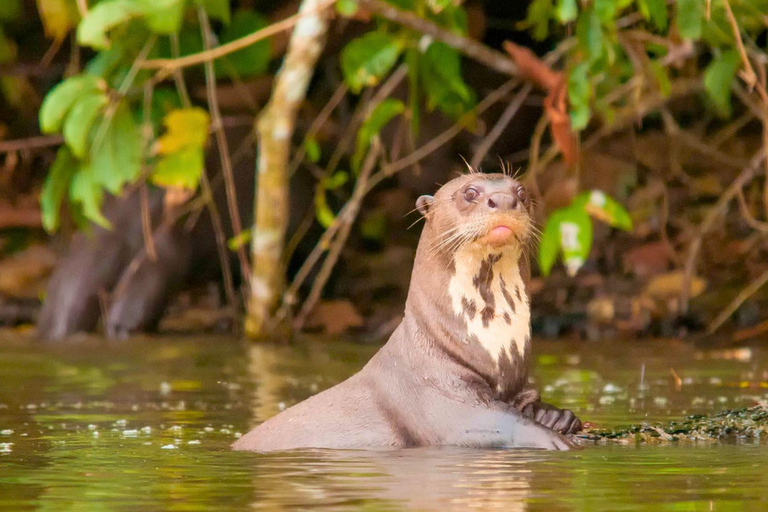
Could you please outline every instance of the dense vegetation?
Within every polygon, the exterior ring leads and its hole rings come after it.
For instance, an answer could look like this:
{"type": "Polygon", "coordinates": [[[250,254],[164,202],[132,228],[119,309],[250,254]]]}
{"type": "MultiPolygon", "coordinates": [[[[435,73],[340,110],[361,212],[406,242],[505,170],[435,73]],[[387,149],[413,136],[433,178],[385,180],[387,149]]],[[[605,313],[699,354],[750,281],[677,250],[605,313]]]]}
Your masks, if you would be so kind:
{"type": "MultiPolygon", "coordinates": [[[[105,195],[146,186],[168,189],[167,206],[182,216],[210,204],[211,190],[203,168],[210,133],[216,140],[228,193],[233,186],[222,118],[222,87],[249,95],[249,84],[272,83],[272,92],[246,100],[258,118],[259,190],[253,225],[240,225],[241,212],[231,200],[227,210],[239,234],[230,239],[227,250],[239,253],[251,334],[261,333],[276,310],[281,320],[292,316],[299,295],[307,298],[298,310],[298,326],[313,309],[362,209],[364,220],[358,227],[365,239],[381,242],[387,229],[381,215],[365,211],[365,198],[400,171],[408,172],[463,131],[476,135],[475,154],[466,156],[473,166],[493,167],[498,139],[511,136],[510,124],[521,106],[537,97],[543,106],[527,150],[507,155],[534,192],[542,214],[543,232],[537,260],[541,275],[548,276],[561,256],[568,275],[621,273],[617,255],[639,246],[654,248],[625,263],[624,271],[649,284],[644,296],[630,297],[628,330],[649,328],[638,308],[655,316],[684,316],[706,280],[735,289],[732,303],[707,306],[725,310],[708,327],[713,331],[768,281],[764,258],[768,204],[768,89],[766,85],[768,12],[767,0],[532,0],[524,20],[505,19],[503,52],[484,44],[482,27],[494,19],[484,3],[443,0],[307,0],[278,9],[257,3],[212,0],[37,0],[36,10],[20,0],[5,0],[0,7],[0,62],[7,71],[0,82],[7,112],[38,115],[43,148],[59,145],[40,191],[41,222],[49,233],[60,229],[63,210],[83,229],[91,223],[110,227],[101,210],[105,195]],[[297,170],[314,175],[314,219],[325,231],[290,286],[283,287],[283,249],[297,244],[286,239],[288,176],[297,170]],[[475,90],[463,69],[469,59],[510,80],[490,93],[475,90]],[[729,256],[745,264],[724,274],[706,246],[712,231],[729,256]],[[385,129],[395,125],[407,127],[408,148],[397,153],[380,143],[385,129]],[[445,131],[420,145],[425,114],[435,111],[449,121],[445,131]],[[339,70],[344,81],[329,95],[325,76],[309,82],[320,62],[339,70]],[[617,140],[624,165],[596,165],[595,154],[617,140]],[[299,291],[317,263],[321,266],[307,295],[299,291]],[[593,226],[592,219],[633,234],[623,236],[593,226]],[[496,102],[507,106],[494,120],[483,115],[496,102]],[[43,81],[22,70],[28,64],[46,70],[43,81]],[[329,135],[329,118],[343,124],[329,135]],[[46,95],[40,106],[29,107],[41,92],[46,95]],[[354,109],[346,114],[337,112],[339,104],[354,109]],[[50,48],[43,50],[41,29],[50,48]],[[280,38],[292,30],[291,43],[280,38]]],[[[590,318],[618,322],[621,297],[611,297],[611,315],[592,295],[590,318]]],[[[7,123],[5,139],[33,137],[28,123],[7,123]]],[[[30,154],[23,141],[6,149],[6,167],[30,154]]],[[[553,286],[570,286],[558,269],[553,286]]]]}

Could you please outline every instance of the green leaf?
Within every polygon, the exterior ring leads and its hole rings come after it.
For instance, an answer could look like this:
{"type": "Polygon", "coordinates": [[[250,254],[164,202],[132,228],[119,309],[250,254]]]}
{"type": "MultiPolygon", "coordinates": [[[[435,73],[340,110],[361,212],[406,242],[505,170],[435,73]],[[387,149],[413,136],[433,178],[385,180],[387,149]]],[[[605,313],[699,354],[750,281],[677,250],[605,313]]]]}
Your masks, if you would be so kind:
{"type": "Polygon", "coordinates": [[[160,34],[171,34],[176,33],[180,30],[182,22],[184,9],[186,6],[186,0],[135,0],[140,7],[140,9],[146,23],[153,32],[160,34]]]}
{"type": "Polygon", "coordinates": [[[8,63],[15,60],[17,56],[18,52],[18,48],[15,41],[5,35],[4,31],[0,25],[0,64],[8,63]]]}
{"type": "Polygon", "coordinates": [[[408,88],[408,104],[410,116],[410,123],[411,135],[415,141],[418,136],[421,110],[420,105],[420,93],[419,72],[421,55],[417,48],[408,48],[405,53],[405,60],[407,67],[409,87],[408,88]]]}
{"type": "MultiPolygon", "coordinates": [[[[272,51],[270,39],[264,39],[216,61],[216,69],[218,74],[223,74],[233,77],[250,77],[264,74],[268,69],[272,51]]],[[[239,10],[233,16],[231,22],[224,30],[221,36],[221,43],[225,44],[250,34],[267,26],[269,22],[267,18],[251,10],[239,10]]]]}
{"type": "Polygon", "coordinates": [[[198,185],[204,169],[204,152],[202,147],[189,147],[162,157],[157,163],[150,178],[153,183],[159,186],[166,187],[183,188],[191,190],[195,190],[198,185]]]}
{"type": "Polygon", "coordinates": [[[609,25],[615,18],[619,6],[615,0],[595,0],[594,5],[594,9],[602,23],[605,25],[609,25]]]}
{"type": "Polygon", "coordinates": [[[576,35],[579,47],[582,50],[589,61],[598,59],[603,54],[603,30],[599,15],[594,9],[590,8],[582,13],[576,25],[576,35]]]}
{"type": "Polygon", "coordinates": [[[578,8],[576,0],[557,0],[557,4],[555,9],[555,13],[558,20],[562,23],[567,23],[575,20],[578,14],[578,8]]]}
{"type": "Polygon", "coordinates": [[[210,118],[208,112],[198,106],[189,108],[172,110],[164,117],[163,122],[166,128],[166,133],[157,140],[157,153],[167,155],[191,147],[202,149],[207,140],[210,123],[210,118]]]}
{"type": "Polygon", "coordinates": [[[387,215],[384,208],[378,208],[362,219],[359,230],[362,237],[368,240],[379,242],[383,241],[385,239],[387,231],[387,215]]]}
{"type": "Polygon", "coordinates": [[[358,93],[365,87],[377,84],[391,69],[397,61],[402,49],[402,43],[391,35],[380,31],[373,31],[348,43],[341,52],[341,65],[345,80],[352,91],[358,93]]]}
{"type": "Polygon", "coordinates": [[[134,18],[141,16],[142,10],[136,0],[104,0],[90,9],[79,25],[77,31],[77,40],[79,44],[101,50],[109,48],[110,43],[106,35],[109,30],[134,18]]]}
{"type": "Polygon", "coordinates": [[[83,158],[86,153],[86,147],[90,131],[96,119],[108,102],[107,96],[103,92],[99,91],[85,95],[81,95],[67,116],[63,126],[63,133],[64,139],[74,155],[79,158],[83,158]]]}
{"type": "Polygon", "coordinates": [[[225,25],[229,24],[231,20],[230,0],[195,0],[195,3],[202,6],[210,18],[221,20],[225,25]]]}
{"type": "Polygon", "coordinates": [[[600,190],[596,189],[579,194],[573,203],[575,207],[582,208],[591,216],[613,227],[627,231],[631,231],[633,226],[631,218],[629,214],[623,206],[600,190]]]}
{"type": "Polygon", "coordinates": [[[650,68],[659,87],[659,90],[664,97],[668,97],[671,91],[671,83],[666,68],[658,61],[653,60],[649,62],[650,68]]]}
{"type": "Polygon", "coordinates": [[[419,69],[427,102],[427,107],[431,109],[438,108],[449,117],[456,119],[473,107],[476,101],[475,93],[464,81],[461,75],[461,59],[457,50],[441,42],[433,42],[422,56],[419,69]]]}
{"type": "Polygon", "coordinates": [[[646,20],[650,20],[659,30],[664,31],[667,27],[668,18],[666,4],[666,0],[637,0],[638,8],[640,12],[646,20]]]}
{"type": "Polygon", "coordinates": [[[18,20],[22,13],[21,4],[21,0],[2,0],[0,3],[0,21],[8,21],[12,22],[18,20]]]}
{"type": "Polygon", "coordinates": [[[568,83],[567,88],[570,106],[570,111],[571,123],[573,130],[578,132],[586,127],[589,121],[590,115],[590,108],[591,88],[588,75],[589,67],[589,63],[582,63],[572,68],[568,76],[568,83]]]}
{"type": "Polygon", "coordinates": [[[242,232],[228,240],[227,244],[230,250],[234,252],[251,242],[252,234],[252,229],[246,229],[242,231],[242,232]]]}
{"type": "Polygon", "coordinates": [[[40,198],[43,226],[49,233],[55,232],[58,228],[60,224],[60,212],[63,199],[70,185],[70,181],[77,170],[79,165],[67,147],[61,146],[58,151],[54,162],[50,168],[43,185],[40,198]]]}
{"type": "Polygon", "coordinates": [[[704,17],[704,10],[701,0],[677,0],[676,7],[676,23],[680,36],[684,39],[698,40],[701,36],[704,17]]]}
{"type": "Polygon", "coordinates": [[[344,16],[349,17],[354,16],[357,12],[359,6],[357,0],[337,0],[336,5],[336,9],[338,13],[344,16]]]}
{"type": "Polygon", "coordinates": [[[304,146],[307,157],[309,161],[313,163],[317,163],[320,159],[321,155],[321,149],[317,141],[314,137],[307,137],[304,142],[304,146]]]}
{"type": "Polygon", "coordinates": [[[523,25],[532,29],[534,38],[539,41],[546,39],[549,34],[549,24],[553,9],[552,0],[533,0],[529,6],[526,19],[523,25]]]}
{"type": "Polygon", "coordinates": [[[39,118],[41,131],[46,134],[58,132],[61,128],[65,116],[76,101],[84,94],[92,94],[105,89],[104,81],[92,75],[79,75],[67,79],[55,86],[46,96],[40,109],[39,118]]]}
{"type": "MultiPolygon", "coordinates": [[[[79,15],[75,6],[75,2],[71,0],[37,0],[37,7],[46,37],[59,41],[63,40],[76,25],[79,20],[79,15]]],[[[1,6],[7,2],[0,2],[1,6]]]]}
{"type": "Polygon", "coordinates": [[[323,186],[325,190],[335,190],[341,187],[348,182],[349,177],[349,173],[345,171],[338,171],[331,176],[324,178],[323,182],[323,186]]]}
{"type": "Polygon", "coordinates": [[[558,255],[560,247],[559,222],[559,210],[555,210],[548,218],[545,225],[539,246],[538,262],[542,275],[547,276],[549,275],[558,255]]]}
{"type": "Polygon", "coordinates": [[[405,107],[402,101],[394,98],[387,98],[378,104],[371,112],[362,124],[358,131],[357,135],[355,151],[352,160],[353,168],[357,170],[361,164],[363,159],[374,136],[378,135],[384,126],[392,119],[396,116],[404,112],[405,107]]]}
{"type": "Polygon", "coordinates": [[[324,186],[322,182],[317,185],[314,201],[315,205],[316,217],[319,223],[326,229],[331,226],[335,219],[335,215],[328,205],[324,186]]]}
{"type": "Polygon", "coordinates": [[[452,5],[453,0],[427,0],[427,4],[431,11],[435,13],[439,13],[451,5],[452,5]]]}
{"type": "Polygon", "coordinates": [[[547,220],[539,249],[539,264],[543,275],[548,275],[556,259],[559,249],[569,275],[573,276],[585,262],[591,249],[592,241],[592,223],[583,206],[575,202],[570,206],[554,211],[547,220]]]}
{"type": "Polygon", "coordinates": [[[69,197],[71,201],[79,206],[85,218],[106,229],[110,229],[112,224],[102,215],[101,208],[103,200],[103,190],[101,186],[95,179],[90,169],[83,168],[75,174],[71,181],[69,189],[69,197]]]}
{"type": "Polygon", "coordinates": [[[102,140],[93,142],[99,145],[91,147],[91,156],[89,169],[92,176],[91,180],[107,189],[111,194],[118,194],[124,185],[137,179],[141,170],[141,138],[138,125],[135,121],[127,104],[123,101],[119,103],[111,120],[106,118],[101,122],[110,124],[105,129],[100,126],[97,131],[105,130],[102,140]]]}
{"type": "Polygon", "coordinates": [[[704,73],[704,86],[707,93],[721,115],[728,117],[731,111],[731,86],[736,73],[740,66],[741,62],[737,50],[730,50],[720,54],[708,65],[704,73]]]}

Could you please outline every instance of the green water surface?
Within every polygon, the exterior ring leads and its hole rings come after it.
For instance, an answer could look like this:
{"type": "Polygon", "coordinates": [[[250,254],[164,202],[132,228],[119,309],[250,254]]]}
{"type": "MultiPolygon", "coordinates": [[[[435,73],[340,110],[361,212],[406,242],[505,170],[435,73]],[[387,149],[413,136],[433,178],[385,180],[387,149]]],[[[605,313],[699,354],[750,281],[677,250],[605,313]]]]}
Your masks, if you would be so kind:
{"type": "MultiPolygon", "coordinates": [[[[687,442],[658,445],[613,444],[566,452],[432,448],[380,451],[304,451],[265,455],[229,451],[236,437],[282,409],[332,385],[359,370],[377,348],[346,343],[303,342],[293,346],[251,345],[226,338],[151,338],[110,345],[96,340],[77,347],[43,348],[27,338],[0,336],[0,510],[243,510],[247,509],[446,510],[618,511],[625,510],[768,510],[768,444],[757,442],[687,442]]],[[[768,351],[752,348],[701,351],[681,342],[576,344],[536,341],[533,375],[546,400],[573,410],[596,427],[608,428],[646,421],[663,421],[691,414],[768,403],[768,351]]]]}

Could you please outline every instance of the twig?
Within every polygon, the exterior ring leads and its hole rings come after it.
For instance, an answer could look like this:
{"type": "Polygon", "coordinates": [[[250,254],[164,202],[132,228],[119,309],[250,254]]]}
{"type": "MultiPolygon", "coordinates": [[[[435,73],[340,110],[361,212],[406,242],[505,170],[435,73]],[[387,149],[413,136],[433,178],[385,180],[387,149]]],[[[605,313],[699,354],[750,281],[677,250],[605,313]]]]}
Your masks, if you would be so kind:
{"type": "Polygon", "coordinates": [[[374,139],[363,165],[362,169],[343,217],[337,218],[338,227],[338,234],[334,239],[327,256],[322,265],[308,296],[294,322],[294,328],[299,329],[303,326],[308,315],[314,308],[331,273],[336,264],[360,209],[362,201],[366,194],[368,180],[374,167],[380,148],[378,139],[374,139]]]}
{"type": "Polygon", "coordinates": [[[757,81],[757,76],[747,56],[738,24],[730,5],[729,0],[723,0],[726,12],[742,62],[744,69],[742,75],[742,77],[750,88],[751,89],[754,87],[757,81]]]}
{"type": "Polygon", "coordinates": [[[314,8],[307,10],[303,10],[296,14],[243,37],[209,50],[172,59],[154,59],[145,61],[141,66],[146,69],[162,69],[169,73],[175,69],[200,64],[214,60],[247,47],[257,42],[292,28],[304,17],[317,15],[337,0],[319,0],[314,8]]]}
{"type": "MultiPolygon", "coordinates": [[[[183,69],[180,67],[176,67],[173,72],[173,79],[180,97],[182,104],[186,106],[191,105],[190,96],[183,75],[183,69]]],[[[170,37],[171,50],[174,57],[180,54],[179,38],[178,34],[174,33],[170,37]]]]}
{"type": "MultiPolygon", "coordinates": [[[[306,140],[313,138],[318,133],[320,129],[327,121],[332,113],[344,97],[348,91],[348,86],[343,81],[337,88],[332,96],[311,124],[304,138],[306,140]]],[[[289,167],[289,172],[292,176],[301,164],[306,154],[306,147],[303,143],[296,151],[289,167]]]]}
{"type": "Polygon", "coordinates": [[[499,118],[495,125],[489,133],[483,140],[472,159],[470,165],[477,169],[491,148],[504,131],[529,95],[532,89],[531,83],[527,82],[508,105],[499,118]]]}
{"type": "MultiPolygon", "coordinates": [[[[535,127],[531,141],[529,153],[530,158],[526,174],[526,179],[531,186],[534,197],[538,203],[542,200],[542,196],[541,191],[538,185],[537,175],[540,168],[540,153],[541,141],[546,130],[549,124],[549,119],[545,112],[540,118],[535,127]]],[[[539,215],[543,215],[543,211],[539,210],[539,215]]]]}
{"type": "MultiPolygon", "coordinates": [[[[212,61],[206,61],[205,66],[205,74],[206,86],[209,108],[212,119],[212,126],[216,137],[225,185],[226,197],[232,227],[235,235],[239,235],[243,231],[235,187],[232,164],[230,159],[229,148],[221,117],[216,89],[216,79],[212,61]]],[[[203,35],[204,48],[210,51],[212,44],[212,35],[208,17],[203,7],[199,5],[198,13],[203,35]]],[[[244,244],[239,244],[237,248],[237,254],[239,261],[242,275],[247,288],[250,277],[250,267],[244,244]]]]}
{"type": "MultiPolygon", "coordinates": [[[[154,81],[148,80],[144,86],[143,109],[143,115],[141,135],[142,143],[141,142],[142,153],[141,158],[142,168],[142,175],[146,175],[148,171],[146,163],[146,156],[150,141],[154,139],[153,128],[150,115],[152,98],[154,91],[154,81]]],[[[153,237],[153,230],[149,205],[148,190],[146,183],[143,179],[139,189],[142,229],[146,250],[151,261],[157,261],[157,253],[153,237]]]]}
{"type": "Polygon", "coordinates": [[[52,135],[50,136],[40,136],[4,141],[0,141],[0,154],[12,152],[44,148],[60,145],[63,141],[63,136],[59,135],[52,135]]]}
{"type": "Polygon", "coordinates": [[[755,280],[751,282],[739,292],[735,298],[722,310],[708,326],[707,333],[712,334],[748,299],[753,295],[764,285],[768,282],[768,269],[755,280]]]}
{"type": "Polygon", "coordinates": [[[747,224],[754,229],[763,233],[768,233],[768,223],[759,221],[750,212],[742,189],[738,189],[737,194],[737,198],[741,214],[747,224]]]}
{"type": "Polygon", "coordinates": [[[402,10],[381,0],[359,0],[359,4],[366,9],[385,18],[430,36],[454,48],[475,60],[500,73],[517,77],[518,71],[514,61],[502,53],[492,49],[480,43],[445,29],[428,20],[422,18],[413,13],[402,10]]]}
{"type": "Polygon", "coordinates": [[[749,165],[745,167],[737,177],[718,199],[716,203],[712,206],[699,227],[698,234],[690,244],[685,264],[680,299],[680,308],[683,313],[687,312],[690,298],[690,285],[696,261],[704,236],[712,226],[714,222],[724,211],[729,202],[734,198],[742,187],[753,178],[761,162],[765,157],[766,150],[764,147],[754,155],[750,161],[749,165]]]}
{"type": "Polygon", "coordinates": [[[76,0],[76,2],[77,8],[81,18],[85,18],[88,13],[88,9],[87,0],[76,0]]]}

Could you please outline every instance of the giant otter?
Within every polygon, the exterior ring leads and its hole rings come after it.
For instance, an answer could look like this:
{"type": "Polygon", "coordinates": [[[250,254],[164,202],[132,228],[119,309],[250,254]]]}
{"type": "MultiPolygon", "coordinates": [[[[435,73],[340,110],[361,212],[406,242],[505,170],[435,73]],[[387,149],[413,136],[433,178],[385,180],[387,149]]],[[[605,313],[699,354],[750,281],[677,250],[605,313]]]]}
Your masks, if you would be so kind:
{"type": "Polygon", "coordinates": [[[524,277],[527,273],[523,257],[533,233],[530,200],[521,184],[505,174],[481,174],[473,172],[446,183],[432,196],[419,197],[417,207],[426,220],[417,251],[403,320],[384,346],[360,372],[345,381],[298,404],[271,418],[235,442],[233,447],[240,450],[271,451],[298,448],[359,448],[452,445],[479,447],[517,447],[567,449],[573,445],[565,435],[578,431],[582,424],[572,412],[544,404],[528,382],[528,355],[530,347],[530,312],[524,277]]]}

